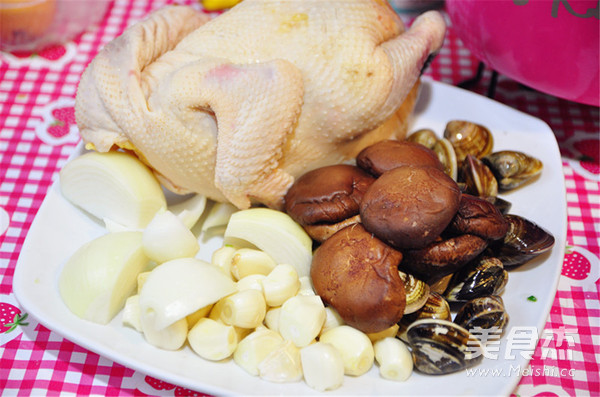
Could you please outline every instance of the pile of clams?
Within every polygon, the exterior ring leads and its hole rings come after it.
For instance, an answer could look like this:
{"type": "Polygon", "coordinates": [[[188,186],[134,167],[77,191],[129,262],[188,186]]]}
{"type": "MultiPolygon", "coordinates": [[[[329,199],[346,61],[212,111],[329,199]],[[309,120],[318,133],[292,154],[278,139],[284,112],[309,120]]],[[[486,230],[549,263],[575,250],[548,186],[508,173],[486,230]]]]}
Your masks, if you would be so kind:
{"type": "Polygon", "coordinates": [[[297,179],[285,196],[285,210],[314,239],[316,247],[311,268],[311,277],[315,289],[325,303],[336,309],[346,323],[366,333],[379,332],[398,325],[397,337],[406,342],[412,352],[415,368],[425,374],[447,374],[475,365],[483,359],[482,345],[473,329],[503,328],[509,320],[501,296],[508,279],[508,271],[550,250],[555,238],[540,226],[520,216],[510,213],[511,204],[497,195],[532,182],[542,171],[542,163],[532,156],[516,151],[493,151],[493,136],[486,127],[469,121],[453,120],[448,122],[441,139],[434,131],[425,129],[414,132],[405,141],[385,140],[363,149],[356,157],[356,163],[328,166],[310,171],[297,179]],[[456,313],[453,321],[451,307],[456,313]]]}

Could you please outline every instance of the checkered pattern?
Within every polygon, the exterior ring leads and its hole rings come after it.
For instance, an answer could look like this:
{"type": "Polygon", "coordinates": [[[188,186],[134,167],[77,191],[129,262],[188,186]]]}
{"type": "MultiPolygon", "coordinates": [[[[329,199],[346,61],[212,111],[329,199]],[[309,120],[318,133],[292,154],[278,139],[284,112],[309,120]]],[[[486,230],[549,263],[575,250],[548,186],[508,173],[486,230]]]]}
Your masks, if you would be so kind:
{"type": "MultiPolygon", "coordinates": [[[[52,112],[58,104],[72,103],[80,76],[86,65],[102,46],[119,34],[130,24],[170,1],[118,0],[110,8],[101,25],[89,31],[65,46],[65,53],[59,60],[47,61],[39,57],[17,58],[9,54],[0,54],[0,297],[11,295],[14,269],[26,235],[48,189],[77,142],[60,143],[57,131],[68,132],[68,125],[52,112]],[[62,127],[53,130],[49,126],[62,127]]],[[[19,395],[73,393],[77,395],[137,395],[192,392],[151,379],[101,357],[67,341],[30,319],[29,332],[21,333],[0,348],[0,389],[7,395],[19,395]]],[[[567,189],[568,215],[568,244],[576,246],[592,266],[599,266],[600,183],[598,151],[599,143],[599,109],[563,100],[531,90],[503,76],[499,76],[495,92],[496,100],[546,121],[554,132],[560,145],[567,189]]],[[[599,370],[600,354],[600,285],[598,279],[582,284],[563,276],[544,332],[575,329],[574,346],[569,346],[570,356],[559,342],[549,345],[550,351],[544,351],[539,344],[530,366],[573,370],[573,377],[559,373],[535,373],[523,377],[514,394],[531,395],[543,392],[554,392],[560,395],[597,395],[600,390],[599,370]]],[[[444,47],[425,73],[433,78],[451,84],[458,84],[475,76],[479,63],[450,28],[444,47]]],[[[485,96],[493,72],[485,67],[481,80],[470,89],[485,96]]]]}

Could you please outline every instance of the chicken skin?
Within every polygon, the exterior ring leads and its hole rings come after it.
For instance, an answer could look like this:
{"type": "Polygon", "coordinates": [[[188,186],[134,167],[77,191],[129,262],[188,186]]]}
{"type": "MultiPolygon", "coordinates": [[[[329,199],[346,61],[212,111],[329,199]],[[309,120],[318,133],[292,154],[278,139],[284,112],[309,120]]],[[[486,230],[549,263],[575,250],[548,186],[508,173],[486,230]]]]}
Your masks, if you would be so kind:
{"type": "Polygon", "coordinates": [[[295,178],[314,168],[347,161],[365,147],[379,140],[404,137],[408,118],[414,106],[421,70],[428,57],[440,49],[445,35],[445,22],[439,13],[432,11],[420,15],[407,31],[386,0],[244,0],[235,7],[213,19],[191,7],[171,6],[160,9],[106,45],[84,72],[77,92],[76,117],[81,135],[88,148],[103,152],[120,148],[134,151],[154,172],[167,188],[178,193],[196,192],[218,201],[227,201],[241,209],[256,203],[281,209],[283,197],[295,178]]]}

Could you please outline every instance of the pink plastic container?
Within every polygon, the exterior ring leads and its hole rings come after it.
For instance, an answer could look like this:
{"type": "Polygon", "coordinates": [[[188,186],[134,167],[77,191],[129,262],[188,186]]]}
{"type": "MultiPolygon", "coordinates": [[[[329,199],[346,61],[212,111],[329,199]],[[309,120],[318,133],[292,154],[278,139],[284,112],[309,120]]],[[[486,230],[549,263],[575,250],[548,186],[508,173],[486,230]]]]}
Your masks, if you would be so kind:
{"type": "Polygon", "coordinates": [[[599,52],[600,22],[598,18],[599,6],[598,0],[446,0],[446,7],[453,27],[460,38],[476,57],[496,71],[530,87],[551,95],[578,102],[598,106],[600,102],[600,79],[599,52]]]}

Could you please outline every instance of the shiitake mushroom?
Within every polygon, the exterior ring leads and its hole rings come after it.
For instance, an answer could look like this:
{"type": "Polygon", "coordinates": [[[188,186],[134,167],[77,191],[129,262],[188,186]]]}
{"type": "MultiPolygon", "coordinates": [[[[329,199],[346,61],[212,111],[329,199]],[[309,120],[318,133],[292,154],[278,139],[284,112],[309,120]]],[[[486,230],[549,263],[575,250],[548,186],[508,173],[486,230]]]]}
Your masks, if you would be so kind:
{"type": "Polygon", "coordinates": [[[402,254],[385,243],[366,230],[360,223],[346,227],[335,233],[316,249],[313,258],[310,275],[316,292],[326,303],[336,309],[346,323],[366,333],[378,332],[388,328],[395,324],[402,318],[406,303],[405,288],[398,271],[398,266],[402,259],[402,254]]]}
{"type": "Polygon", "coordinates": [[[297,222],[301,225],[314,240],[321,242],[340,229],[346,226],[360,221],[359,214],[359,204],[368,188],[376,179],[357,166],[345,164],[334,165],[322,167],[308,172],[297,179],[288,191],[285,197],[285,211],[297,222]]]}
{"type": "Polygon", "coordinates": [[[484,198],[478,197],[468,194],[463,194],[460,203],[458,210],[448,228],[449,231],[456,234],[474,234],[485,239],[494,240],[503,238],[506,234],[509,227],[508,223],[498,208],[491,202],[484,198]]]}
{"type": "Polygon", "coordinates": [[[439,169],[426,166],[400,166],[384,173],[371,185],[364,195],[360,205],[360,216],[365,228],[387,243],[398,249],[417,249],[422,248],[433,242],[451,222],[459,207],[461,192],[456,182],[439,169]]]}
{"type": "Polygon", "coordinates": [[[356,158],[356,164],[363,169],[376,177],[378,177],[385,172],[398,167],[407,165],[424,166],[430,166],[444,171],[444,167],[434,151],[418,143],[408,141],[388,140],[384,140],[367,147],[360,152],[356,158]]]}

